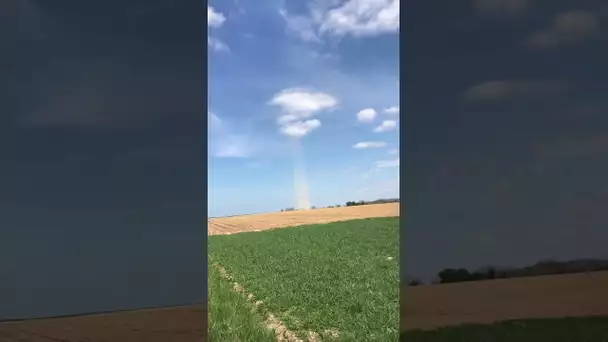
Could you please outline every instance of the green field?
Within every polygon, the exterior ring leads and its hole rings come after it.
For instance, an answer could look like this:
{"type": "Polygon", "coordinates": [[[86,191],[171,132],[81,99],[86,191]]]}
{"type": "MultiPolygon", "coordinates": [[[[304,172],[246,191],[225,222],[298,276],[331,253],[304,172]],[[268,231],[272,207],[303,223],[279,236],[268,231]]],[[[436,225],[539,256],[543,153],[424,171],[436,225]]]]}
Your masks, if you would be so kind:
{"type": "Polygon", "coordinates": [[[409,331],[401,334],[401,341],[432,342],[448,341],[453,342],[538,342],[542,341],[561,342],[608,342],[608,317],[582,317],[576,318],[536,319],[516,320],[487,325],[465,325],[428,331],[409,331]]]}
{"type": "MultiPolygon", "coordinates": [[[[218,263],[249,293],[255,294],[257,300],[263,301],[263,308],[277,316],[292,331],[303,339],[310,331],[318,333],[322,340],[357,341],[394,341],[398,339],[399,316],[398,249],[399,218],[375,218],[340,222],[321,225],[312,225],[258,232],[208,237],[209,264],[218,263]]],[[[210,307],[214,305],[210,299],[209,306],[210,314],[219,309],[210,307]]],[[[228,312],[215,314],[231,316],[228,312]]],[[[263,321],[262,315],[258,313],[259,320],[263,321]]],[[[210,275],[210,287],[214,286],[210,275]]]]}
{"type": "Polygon", "coordinates": [[[252,312],[252,305],[241,294],[231,291],[231,284],[226,280],[221,278],[218,269],[209,264],[208,269],[208,301],[209,339],[212,341],[259,341],[272,342],[276,341],[274,334],[263,326],[260,318],[256,313],[252,312]]]}

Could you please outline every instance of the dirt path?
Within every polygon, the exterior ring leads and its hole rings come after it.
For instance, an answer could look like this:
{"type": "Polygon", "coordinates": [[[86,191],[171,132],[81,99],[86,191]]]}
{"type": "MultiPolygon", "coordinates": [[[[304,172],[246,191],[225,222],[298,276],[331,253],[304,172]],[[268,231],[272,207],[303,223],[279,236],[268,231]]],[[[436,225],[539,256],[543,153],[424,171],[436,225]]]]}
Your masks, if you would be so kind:
{"type": "Polygon", "coordinates": [[[389,203],[387,204],[379,204],[348,207],[315,209],[311,210],[280,212],[247,215],[228,217],[214,218],[208,219],[208,235],[217,235],[251,231],[255,231],[308,224],[315,224],[366,218],[379,217],[392,217],[399,216],[399,203],[389,203]]]}
{"type": "Polygon", "coordinates": [[[0,342],[143,342],[206,342],[207,328],[207,318],[206,307],[198,306],[169,308],[141,310],[124,312],[63,318],[44,319],[10,323],[0,323],[0,342]]]}
{"type": "Polygon", "coordinates": [[[589,273],[523,278],[412,287],[403,287],[401,293],[401,317],[402,329],[424,329],[468,323],[490,323],[498,321],[523,318],[546,318],[576,316],[608,315],[608,272],[589,273]]]}

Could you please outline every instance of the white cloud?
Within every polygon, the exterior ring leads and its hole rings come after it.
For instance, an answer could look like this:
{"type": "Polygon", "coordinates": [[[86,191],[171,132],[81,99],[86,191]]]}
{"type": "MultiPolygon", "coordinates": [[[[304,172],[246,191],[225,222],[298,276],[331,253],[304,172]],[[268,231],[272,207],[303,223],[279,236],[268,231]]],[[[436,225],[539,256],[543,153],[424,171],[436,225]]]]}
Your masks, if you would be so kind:
{"type": "Polygon", "coordinates": [[[322,1],[313,1],[309,8],[309,16],[290,16],[285,10],[281,10],[280,14],[286,21],[288,30],[299,36],[302,40],[310,42],[319,42],[321,36],[326,35],[341,37],[349,35],[356,37],[376,36],[381,34],[398,33],[399,27],[399,0],[371,0],[322,1]]]}
{"type": "Polygon", "coordinates": [[[217,115],[212,112],[208,111],[208,125],[209,131],[213,131],[219,129],[220,129],[222,123],[220,118],[217,115]]]}
{"type": "Polygon", "coordinates": [[[216,51],[230,51],[227,45],[223,43],[223,42],[216,38],[208,37],[208,46],[216,51]]]}
{"type": "Polygon", "coordinates": [[[279,12],[286,22],[287,26],[288,32],[292,32],[304,41],[309,42],[321,42],[317,34],[316,29],[313,22],[309,18],[302,16],[291,16],[284,10],[280,10],[279,12]]]}
{"type": "Polygon", "coordinates": [[[317,119],[313,119],[309,120],[290,122],[283,125],[280,128],[281,133],[294,138],[300,138],[306,135],[313,130],[321,126],[321,122],[317,119]]]}
{"type": "Polygon", "coordinates": [[[365,36],[373,36],[386,33],[394,33],[399,31],[399,0],[349,0],[341,6],[330,10],[324,15],[319,27],[319,33],[329,33],[338,36],[342,36],[351,35],[356,37],[365,36]]]}
{"type": "Polygon", "coordinates": [[[562,45],[574,44],[582,42],[593,37],[599,30],[599,20],[595,14],[591,12],[581,11],[571,11],[558,14],[554,19],[552,25],[548,28],[536,32],[530,35],[526,40],[526,44],[533,49],[546,49],[556,47],[562,45]]]}
{"type": "Polygon", "coordinates": [[[248,135],[234,133],[231,129],[228,124],[223,121],[219,116],[211,112],[208,112],[208,123],[209,149],[211,156],[219,158],[246,158],[251,156],[254,150],[254,145],[248,135]]]}
{"type": "Polygon", "coordinates": [[[358,122],[362,122],[367,123],[372,122],[375,118],[377,114],[376,110],[375,110],[371,108],[367,108],[360,111],[356,114],[358,122]]]}
{"type": "Polygon", "coordinates": [[[385,132],[393,130],[397,128],[397,121],[395,120],[384,120],[380,125],[375,128],[374,127],[374,132],[378,133],[385,132]]]}
{"type": "Polygon", "coordinates": [[[226,18],[222,13],[216,12],[214,8],[210,6],[208,6],[208,15],[207,13],[208,19],[208,27],[213,27],[217,28],[222,26],[226,19],[226,18]]]}
{"type": "Polygon", "coordinates": [[[384,111],[385,113],[390,114],[399,114],[399,106],[391,106],[393,107],[385,108],[384,111]]]}
{"type": "MultiPolygon", "coordinates": [[[[218,28],[222,26],[226,20],[226,17],[222,13],[215,11],[213,7],[208,6],[208,28],[218,28]]],[[[217,38],[212,37],[208,35],[208,47],[216,51],[230,51],[227,45],[217,38]]]]}
{"type": "Polygon", "coordinates": [[[360,142],[354,145],[353,144],[353,148],[358,149],[377,148],[380,148],[386,146],[386,144],[385,142],[377,141],[370,141],[366,142],[360,142]]]}
{"type": "Polygon", "coordinates": [[[392,160],[388,160],[376,161],[375,165],[377,169],[378,168],[386,168],[399,167],[400,165],[400,160],[398,156],[396,159],[392,160]]]}
{"type": "Polygon", "coordinates": [[[319,111],[329,109],[334,107],[339,103],[336,99],[330,95],[320,92],[311,91],[304,88],[289,88],[278,93],[270,100],[269,104],[275,106],[279,107],[288,114],[298,118],[305,118],[310,116],[319,111]]]}
{"type": "Polygon", "coordinates": [[[284,134],[296,138],[303,137],[311,131],[321,126],[321,122],[317,119],[309,119],[317,113],[324,110],[328,110],[334,108],[338,105],[338,101],[331,95],[320,92],[304,89],[306,88],[289,88],[275,94],[268,104],[272,106],[276,106],[280,108],[283,114],[276,119],[279,126],[279,131],[284,134]]]}

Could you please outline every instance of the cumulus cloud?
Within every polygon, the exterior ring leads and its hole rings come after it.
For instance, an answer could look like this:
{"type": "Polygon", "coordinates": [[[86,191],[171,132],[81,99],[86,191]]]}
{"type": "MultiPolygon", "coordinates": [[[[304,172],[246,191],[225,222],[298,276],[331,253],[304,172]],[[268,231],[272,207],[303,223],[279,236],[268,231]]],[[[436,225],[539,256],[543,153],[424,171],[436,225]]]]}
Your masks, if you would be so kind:
{"type": "MultiPolygon", "coordinates": [[[[208,5],[208,29],[215,28],[219,28],[223,25],[226,20],[226,17],[222,13],[218,12],[212,7],[208,5]]],[[[217,38],[212,37],[208,35],[208,47],[216,51],[230,51],[227,45],[217,38]]]]}
{"type": "Polygon", "coordinates": [[[359,0],[337,1],[313,1],[307,16],[292,16],[284,10],[280,11],[281,16],[286,20],[288,31],[293,32],[305,41],[320,41],[320,37],[326,35],[337,37],[347,36],[360,37],[375,36],[390,33],[398,33],[399,27],[399,0],[359,0]]]}
{"type": "Polygon", "coordinates": [[[473,3],[474,6],[477,11],[484,14],[517,14],[523,11],[529,6],[530,2],[529,0],[474,0],[473,3]]]}
{"type": "Polygon", "coordinates": [[[353,144],[353,148],[358,149],[379,148],[387,146],[386,145],[386,143],[381,141],[368,141],[366,142],[360,142],[354,145],[353,144]]]}
{"type": "Polygon", "coordinates": [[[393,107],[385,108],[384,111],[385,113],[390,114],[399,114],[399,106],[391,106],[393,107]]]}
{"type": "Polygon", "coordinates": [[[514,99],[548,97],[559,95],[566,91],[568,87],[564,82],[543,81],[521,80],[519,81],[490,81],[479,84],[467,89],[464,95],[465,99],[472,101],[497,101],[514,99]]]}
{"type": "Polygon", "coordinates": [[[384,120],[380,125],[375,128],[374,127],[374,132],[378,133],[385,132],[389,131],[394,130],[397,128],[397,121],[395,120],[384,120]]]}
{"type": "Polygon", "coordinates": [[[306,135],[313,130],[321,126],[321,122],[317,119],[310,119],[312,120],[298,121],[290,122],[281,126],[280,131],[284,134],[291,137],[298,138],[302,137],[306,135]]]}
{"type": "Polygon", "coordinates": [[[537,50],[553,48],[564,45],[580,43],[594,37],[599,31],[600,26],[598,18],[594,13],[585,11],[571,11],[558,14],[554,19],[552,25],[548,28],[535,32],[527,38],[526,43],[529,47],[537,50]]]}
{"type": "Polygon", "coordinates": [[[224,15],[223,14],[216,11],[213,7],[209,6],[208,6],[208,15],[207,13],[208,19],[208,27],[212,27],[217,28],[222,26],[226,19],[224,15]]]}
{"type": "Polygon", "coordinates": [[[311,131],[321,126],[320,120],[310,118],[321,111],[329,110],[337,106],[338,102],[336,98],[328,94],[303,88],[288,88],[274,95],[272,99],[268,102],[269,105],[279,107],[282,113],[277,119],[277,123],[279,126],[279,131],[288,136],[296,138],[300,138],[306,135],[311,131]]]}
{"type": "Polygon", "coordinates": [[[365,123],[368,123],[373,121],[377,115],[377,111],[371,108],[367,108],[360,111],[356,114],[357,120],[357,121],[365,123]]]}

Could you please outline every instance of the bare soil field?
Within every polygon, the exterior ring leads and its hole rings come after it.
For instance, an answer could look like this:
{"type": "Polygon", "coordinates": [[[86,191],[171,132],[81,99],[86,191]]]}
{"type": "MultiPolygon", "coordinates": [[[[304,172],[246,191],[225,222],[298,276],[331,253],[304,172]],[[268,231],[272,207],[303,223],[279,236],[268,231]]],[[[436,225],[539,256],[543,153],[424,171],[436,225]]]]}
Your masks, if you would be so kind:
{"type": "Polygon", "coordinates": [[[215,218],[208,219],[208,235],[213,235],[230,234],[251,231],[257,231],[275,228],[286,227],[310,224],[318,224],[357,219],[381,217],[392,217],[399,216],[399,203],[389,203],[385,204],[379,204],[334,208],[327,208],[297,211],[278,212],[215,218]]]}
{"type": "Polygon", "coordinates": [[[201,342],[206,341],[207,329],[207,317],[206,308],[202,306],[191,306],[187,307],[180,307],[131,311],[64,318],[55,318],[4,323],[0,323],[0,342],[124,342],[167,342],[201,342]]]}
{"type": "Polygon", "coordinates": [[[490,323],[507,320],[525,318],[550,318],[583,316],[608,315],[608,272],[587,273],[508,279],[412,287],[404,286],[401,290],[401,330],[426,329],[470,323],[490,323]]]}

